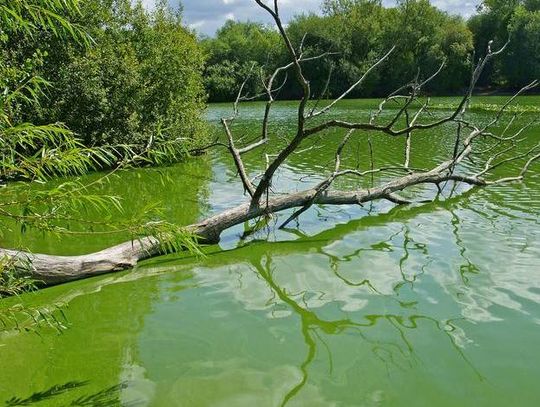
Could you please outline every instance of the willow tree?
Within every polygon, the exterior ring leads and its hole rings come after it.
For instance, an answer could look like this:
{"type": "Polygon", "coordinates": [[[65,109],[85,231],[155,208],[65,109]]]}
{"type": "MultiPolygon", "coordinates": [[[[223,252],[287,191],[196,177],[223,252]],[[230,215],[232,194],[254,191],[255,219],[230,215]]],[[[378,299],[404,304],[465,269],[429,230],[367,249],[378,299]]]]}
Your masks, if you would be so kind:
{"type": "MultiPolygon", "coordinates": [[[[504,114],[517,97],[537,85],[535,80],[506,101],[487,123],[475,124],[468,114],[474,89],[484,69],[494,57],[504,52],[505,47],[495,50],[489,46],[485,55],[472,69],[468,88],[455,108],[446,115],[433,116],[429,98],[422,97],[424,86],[437,79],[444,68],[444,64],[426,79],[421,80],[418,75],[382,100],[368,119],[349,121],[326,117],[341,101],[362,85],[372,72],[391,61],[396,48],[390,49],[374,63],[336,99],[324,102],[313,100],[311,86],[303,68],[309,63],[316,63],[329,55],[306,55],[302,41],[294,45],[286,31],[280,16],[278,0],[269,5],[261,0],[254,1],[272,17],[288,52],[289,61],[264,77],[266,105],[258,139],[245,145],[230,126],[239,115],[239,104],[254,97],[244,93],[244,84],[238,91],[232,116],[221,120],[224,131],[224,140],[214,143],[229,150],[247,198],[244,203],[195,224],[183,226],[184,233],[197,236],[198,241],[204,243],[217,243],[222,232],[231,227],[254,219],[265,218],[282,211],[290,210],[290,214],[280,227],[287,227],[313,205],[358,205],[377,200],[386,200],[398,205],[408,205],[416,202],[403,198],[403,192],[422,187],[437,186],[439,192],[450,184],[477,188],[521,181],[540,157],[540,143],[526,150],[521,147],[523,128],[510,132],[514,118],[500,133],[493,129],[505,118],[504,114]],[[301,147],[307,140],[315,140],[321,148],[332,148],[327,132],[332,129],[343,132],[342,138],[334,153],[334,165],[323,181],[307,189],[292,193],[283,193],[272,188],[276,175],[293,154],[301,155],[304,151],[301,147]],[[261,173],[254,177],[246,171],[243,155],[276,142],[277,138],[270,125],[276,96],[287,78],[292,78],[303,93],[298,103],[295,128],[289,136],[286,145],[261,165],[261,173]],[[404,138],[403,162],[399,165],[378,168],[372,160],[369,170],[362,171],[347,165],[342,158],[343,152],[354,138],[383,137],[397,141],[404,138]],[[442,130],[454,148],[445,159],[430,168],[418,169],[411,166],[413,138],[420,133],[434,134],[436,129],[442,130]],[[374,174],[385,174],[386,181],[368,188],[338,189],[335,182],[339,178],[363,179],[374,174]],[[520,172],[506,177],[497,177],[497,169],[515,161],[521,163],[520,172]],[[462,165],[469,159],[474,159],[476,166],[462,165]],[[397,108],[389,110],[389,104],[397,104],[397,108]]],[[[0,253],[15,263],[30,276],[49,284],[53,284],[134,267],[139,260],[162,254],[164,250],[161,238],[152,234],[92,254],[77,256],[56,256],[41,254],[32,254],[3,249],[0,253]]],[[[435,194],[430,201],[439,197],[435,194]]]]}

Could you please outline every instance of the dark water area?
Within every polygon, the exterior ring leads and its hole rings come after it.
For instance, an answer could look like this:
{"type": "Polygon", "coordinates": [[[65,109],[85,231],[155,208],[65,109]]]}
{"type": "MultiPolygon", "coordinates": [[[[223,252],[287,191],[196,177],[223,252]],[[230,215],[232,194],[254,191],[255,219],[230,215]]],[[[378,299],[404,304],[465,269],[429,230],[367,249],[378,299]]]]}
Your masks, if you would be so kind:
{"type": "MultiPolygon", "coordinates": [[[[291,214],[287,211],[271,221],[269,226],[243,239],[244,225],[226,231],[219,245],[205,248],[206,256],[179,255],[158,258],[143,262],[133,270],[49,288],[20,298],[28,305],[47,307],[65,303],[68,329],[61,333],[46,328],[38,333],[8,332],[0,334],[0,401],[10,405],[64,406],[420,406],[540,406],[540,224],[540,164],[535,165],[525,182],[472,190],[459,186],[450,197],[450,185],[434,203],[398,207],[386,201],[359,206],[313,207],[286,231],[274,227],[291,214]]],[[[217,151],[168,168],[131,170],[113,177],[101,192],[120,195],[126,213],[113,215],[121,219],[155,201],[161,202],[165,219],[186,225],[246,200],[227,151],[217,151]]],[[[296,191],[321,181],[332,169],[334,151],[344,132],[335,130],[309,141],[281,169],[273,186],[276,192],[296,191]]],[[[126,236],[69,236],[60,238],[31,232],[24,235],[6,231],[1,246],[21,246],[44,253],[71,254],[91,252],[124,240],[126,236]]],[[[358,133],[344,153],[346,162],[363,170],[369,167],[368,135],[371,139],[377,165],[402,164],[404,141],[386,136],[358,133]]],[[[449,157],[454,143],[453,129],[449,126],[412,137],[412,167],[426,168],[449,157]]],[[[246,155],[246,168],[255,177],[265,165],[265,155],[276,152],[295,124],[294,103],[277,104],[271,131],[274,140],[267,148],[246,155]]],[[[258,136],[263,105],[254,103],[243,106],[233,130],[249,139],[258,136]]],[[[364,100],[343,102],[331,115],[344,118],[367,117],[377,102],[364,100]]],[[[469,118],[480,123],[489,121],[503,97],[485,97],[474,104],[469,118]]],[[[519,102],[528,109],[513,123],[516,128],[539,116],[540,97],[523,97],[519,102]]],[[[335,187],[360,188],[385,181],[387,174],[361,180],[343,179],[335,187]]],[[[229,105],[212,105],[207,114],[215,128],[220,117],[230,114],[229,105]]],[[[530,146],[540,142],[540,126],[534,125],[524,133],[530,146]]],[[[437,189],[428,186],[411,191],[410,197],[433,196],[437,189]]],[[[499,171],[499,175],[515,175],[521,167],[516,163],[499,171]]],[[[438,115],[455,99],[439,99],[438,115]]],[[[479,164],[467,162],[463,171],[479,164]]]]}

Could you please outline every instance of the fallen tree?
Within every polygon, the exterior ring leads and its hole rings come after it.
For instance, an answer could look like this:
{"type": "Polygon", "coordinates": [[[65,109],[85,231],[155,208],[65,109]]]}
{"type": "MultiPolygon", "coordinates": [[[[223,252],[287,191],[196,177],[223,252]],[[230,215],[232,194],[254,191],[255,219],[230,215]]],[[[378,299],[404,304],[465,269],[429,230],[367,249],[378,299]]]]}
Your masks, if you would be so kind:
{"type": "MultiPolygon", "coordinates": [[[[264,81],[266,102],[260,138],[246,145],[238,146],[231,124],[239,115],[239,104],[255,97],[243,93],[244,85],[240,88],[234,105],[232,117],[222,119],[226,142],[216,141],[214,145],[227,148],[233,160],[247,197],[245,203],[182,229],[197,237],[200,243],[217,243],[223,231],[235,225],[290,209],[295,209],[280,227],[284,228],[313,205],[357,205],[376,200],[387,200],[397,205],[412,204],[413,200],[403,198],[400,193],[419,185],[436,185],[439,192],[449,183],[480,187],[521,181],[534,163],[540,158],[540,143],[524,151],[520,146],[524,139],[520,137],[528,125],[507,135],[514,121],[515,115],[499,135],[491,129],[502,120],[505,112],[518,96],[538,85],[537,81],[532,82],[507,100],[488,123],[476,124],[468,119],[467,114],[476,84],[486,65],[507,46],[494,50],[489,46],[486,55],[474,65],[468,88],[455,109],[442,117],[433,117],[430,108],[430,99],[421,97],[423,90],[444,68],[444,63],[433,75],[422,81],[418,76],[383,100],[367,121],[324,120],[324,116],[365,81],[369,74],[391,58],[394,48],[375,62],[348,90],[320,108],[321,100],[313,101],[309,80],[304,75],[303,64],[326,57],[329,53],[313,56],[305,55],[303,41],[297,48],[291,43],[281,20],[277,0],[270,7],[260,0],[254,1],[271,15],[287,48],[291,62],[276,69],[264,81]],[[312,187],[295,193],[281,194],[272,190],[272,183],[276,174],[292,154],[301,154],[300,145],[307,140],[330,129],[343,129],[345,133],[334,154],[334,168],[323,181],[312,187]],[[276,81],[286,81],[290,72],[303,92],[298,104],[296,129],[289,141],[275,156],[267,156],[266,167],[254,180],[244,166],[243,155],[270,143],[272,138],[269,126],[272,115],[272,106],[281,87],[275,85],[276,81]],[[406,138],[403,165],[376,168],[372,159],[369,170],[363,171],[345,166],[342,161],[342,153],[352,138],[373,133],[392,138],[406,138]],[[411,141],[414,134],[429,131],[451,124],[456,130],[447,136],[452,137],[453,151],[446,160],[429,169],[416,169],[411,167],[411,141]],[[340,190],[335,188],[335,182],[339,177],[361,178],[382,173],[392,176],[390,180],[366,189],[340,190]],[[493,175],[495,169],[517,161],[521,162],[520,171],[513,176],[498,178],[493,175]],[[381,117],[389,103],[397,103],[391,118],[382,123],[381,117]],[[482,163],[475,172],[461,164],[469,159],[482,163]]],[[[57,256],[0,249],[0,257],[6,258],[33,278],[47,284],[55,284],[125,269],[135,266],[138,261],[163,254],[168,246],[162,237],[146,236],[91,254],[76,256],[57,256]]]]}

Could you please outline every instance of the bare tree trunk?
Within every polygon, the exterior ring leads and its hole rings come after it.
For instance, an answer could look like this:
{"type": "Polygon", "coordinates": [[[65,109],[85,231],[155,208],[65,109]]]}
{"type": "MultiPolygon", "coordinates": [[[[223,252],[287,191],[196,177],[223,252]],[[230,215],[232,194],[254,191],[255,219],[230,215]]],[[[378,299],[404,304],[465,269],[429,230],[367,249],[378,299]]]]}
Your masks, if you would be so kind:
{"type": "MultiPolygon", "coordinates": [[[[239,148],[229,124],[239,116],[238,103],[254,98],[243,94],[246,82],[240,88],[234,106],[232,117],[221,119],[228,143],[214,143],[226,147],[231,154],[243,186],[249,197],[246,203],[225,211],[196,224],[186,226],[185,230],[195,234],[201,243],[217,243],[223,230],[247,221],[294,208],[298,209],[283,223],[282,228],[298,217],[313,205],[356,205],[375,200],[384,199],[400,205],[413,203],[397,195],[402,191],[421,184],[443,185],[448,182],[461,183],[477,187],[522,180],[534,162],[540,159],[540,144],[524,152],[508,155],[517,148],[523,128],[510,136],[495,133],[490,129],[501,120],[506,109],[520,94],[538,85],[537,80],[523,88],[507,101],[489,123],[477,126],[467,120],[466,114],[476,83],[489,60],[502,52],[506,46],[494,52],[489,45],[485,58],[479,60],[472,73],[468,89],[455,110],[443,118],[433,119],[429,114],[429,97],[418,107],[423,87],[434,79],[444,69],[444,64],[432,75],[422,82],[417,78],[394,92],[381,102],[368,122],[348,122],[334,119],[310,124],[314,118],[322,117],[363,82],[370,73],[391,58],[394,48],[390,50],[370,67],[361,78],[342,94],[317,111],[318,100],[310,110],[311,93],[310,82],[304,75],[303,64],[326,57],[330,53],[314,56],[304,56],[303,41],[297,50],[289,38],[280,18],[277,0],[270,6],[259,0],[254,1],[268,12],[273,18],[289,53],[291,62],[275,70],[264,83],[267,102],[262,123],[261,139],[239,148]],[[304,140],[330,129],[347,129],[346,134],[335,152],[335,167],[325,180],[314,187],[297,193],[274,195],[270,189],[275,174],[292,154],[300,154],[299,147],[304,140]],[[271,138],[269,127],[272,106],[276,94],[283,85],[275,88],[274,84],[280,75],[285,75],[284,85],[289,70],[293,70],[293,75],[303,92],[298,107],[298,117],[295,131],[288,144],[268,162],[257,183],[251,179],[244,165],[242,156],[268,143],[271,138]],[[342,153],[351,138],[363,132],[367,138],[376,133],[384,137],[405,137],[404,166],[375,168],[370,141],[371,167],[366,171],[343,167],[342,153]],[[451,134],[454,152],[447,160],[428,170],[415,170],[410,167],[412,136],[415,132],[427,131],[449,124],[455,125],[456,134],[451,134]],[[333,189],[334,180],[341,177],[364,177],[375,173],[404,174],[373,188],[346,191],[333,189]],[[520,173],[511,177],[491,179],[493,170],[508,163],[519,160],[523,162],[520,173]],[[463,161],[472,158],[485,164],[480,172],[472,173],[465,168],[461,173],[455,172],[463,161]],[[389,102],[398,102],[398,110],[388,122],[379,124],[379,117],[389,102]],[[475,144],[480,139],[487,140],[489,146],[482,151],[475,151],[475,144]],[[404,121],[405,125],[400,128],[399,124],[404,121]]],[[[138,261],[163,254],[163,242],[154,237],[145,237],[90,254],[78,256],[55,256],[0,249],[0,257],[4,256],[14,261],[20,269],[26,270],[31,277],[46,284],[54,284],[127,269],[136,265],[138,261]]]]}

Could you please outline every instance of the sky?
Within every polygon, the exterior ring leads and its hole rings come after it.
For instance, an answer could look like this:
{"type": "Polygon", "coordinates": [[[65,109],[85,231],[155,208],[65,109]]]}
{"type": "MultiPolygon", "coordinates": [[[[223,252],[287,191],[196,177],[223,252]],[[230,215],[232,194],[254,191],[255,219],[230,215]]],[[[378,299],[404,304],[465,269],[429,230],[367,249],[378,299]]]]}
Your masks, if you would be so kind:
{"type": "MultiPolygon", "coordinates": [[[[182,0],[184,11],[184,19],[187,24],[201,34],[212,36],[215,32],[226,20],[231,19],[239,21],[251,21],[270,22],[268,14],[255,4],[255,0],[182,0]]],[[[283,19],[286,23],[292,16],[305,12],[320,12],[320,5],[323,0],[280,0],[280,11],[283,19]]],[[[431,0],[432,4],[443,10],[466,17],[474,13],[479,0],[431,0]]],[[[391,6],[395,4],[395,0],[383,0],[384,5],[391,6]]],[[[155,0],[142,0],[145,4],[151,7],[155,0]]],[[[170,0],[173,4],[179,0],[170,0]]]]}

